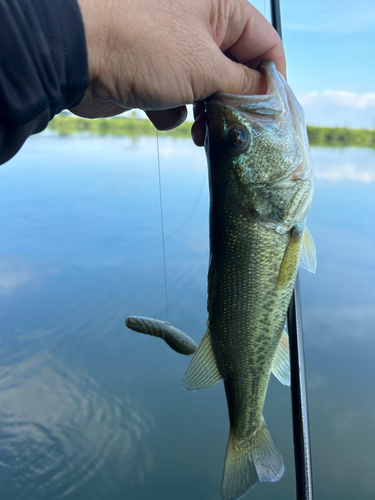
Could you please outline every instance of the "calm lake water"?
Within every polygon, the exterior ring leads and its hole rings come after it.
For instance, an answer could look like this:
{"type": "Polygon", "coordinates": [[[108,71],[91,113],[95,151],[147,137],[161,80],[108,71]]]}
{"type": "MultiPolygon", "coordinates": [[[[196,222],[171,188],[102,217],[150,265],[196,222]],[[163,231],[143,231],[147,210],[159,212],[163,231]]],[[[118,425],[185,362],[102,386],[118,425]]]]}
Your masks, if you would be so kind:
{"type": "MultiPolygon", "coordinates": [[[[190,359],[173,352],[163,341],[128,330],[124,325],[126,315],[142,315],[165,319],[165,309],[156,140],[113,138],[33,136],[14,159],[0,168],[0,489],[3,500],[192,500],[218,500],[228,431],[227,408],[222,384],[190,394],[182,390],[181,381],[190,359]]],[[[318,500],[371,499],[375,496],[375,150],[313,148],[317,179],[316,201],[307,222],[318,248],[318,269],[315,276],[301,270],[301,276],[315,493],[318,500]]],[[[199,342],[205,332],[208,253],[208,185],[204,151],[193,146],[191,141],[162,138],[160,144],[170,322],[199,342]]],[[[265,406],[265,418],[283,456],[287,472],[279,483],[257,485],[245,498],[263,500],[295,498],[290,392],[272,377],[265,406]]]]}

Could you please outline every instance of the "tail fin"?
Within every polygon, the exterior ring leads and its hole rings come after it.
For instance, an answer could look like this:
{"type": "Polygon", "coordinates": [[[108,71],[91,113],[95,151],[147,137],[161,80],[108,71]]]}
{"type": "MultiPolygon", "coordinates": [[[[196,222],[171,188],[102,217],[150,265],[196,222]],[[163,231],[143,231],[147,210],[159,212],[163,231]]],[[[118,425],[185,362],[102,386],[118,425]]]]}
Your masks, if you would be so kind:
{"type": "Polygon", "coordinates": [[[256,433],[247,441],[239,443],[230,432],[227,448],[221,492],[221,496],[222,500],[237,500],[245,495],[258,481],[263,482],[274,482],[279,480],[282,476],[284,472],[284,464],[276,445],[269,432],[264,419],[262,425],[256,433]]]}

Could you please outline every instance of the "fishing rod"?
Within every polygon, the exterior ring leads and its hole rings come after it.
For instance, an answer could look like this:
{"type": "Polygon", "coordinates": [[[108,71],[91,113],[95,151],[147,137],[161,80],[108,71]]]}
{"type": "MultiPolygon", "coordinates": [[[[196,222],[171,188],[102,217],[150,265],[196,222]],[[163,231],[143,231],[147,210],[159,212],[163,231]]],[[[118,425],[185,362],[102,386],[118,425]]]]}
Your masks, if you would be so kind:
{"type": "Polygon", "coordinates": [[[297,500],[313,500],[312,469],[309,429],[309,421],[307,399],[303,336],[299,275],[297,274],[296,282],[288,310],[287,319],[289,336],[292,408],[294,452],[295,460],[296,486],[297,500]]]}
{"type": "MultiPolygon", "coordinates": [[[[307,393],[304,352],[302,317],[302,311],[300,293],[299,273],[297,273],[295,285],[288,310],[287,319],[289,337],[291,384],[291,397],[292,409],[294,449],[296,480],[296,494],[297,500],[313,500],[312,469],[309,429],[309,420],[307,400],[307,393]]],[[[282,39],[280,3],[279,0],[270,0],[271,4],[271,14],[272,24],[282,39]]]]}

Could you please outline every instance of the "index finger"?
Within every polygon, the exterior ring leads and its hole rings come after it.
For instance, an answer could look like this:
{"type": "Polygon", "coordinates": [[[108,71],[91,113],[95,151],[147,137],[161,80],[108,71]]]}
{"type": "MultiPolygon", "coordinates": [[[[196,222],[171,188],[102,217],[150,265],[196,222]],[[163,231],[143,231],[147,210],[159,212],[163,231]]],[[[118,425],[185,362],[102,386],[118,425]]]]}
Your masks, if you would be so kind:
{"type": "Polygon", "coordinates": [[[253,6],[246,0],[237,0],[231,4],[233,9],[229,18],[227,28],[221,41],[218,40],[220,48],[223,52],[229,53],[235,60],[253,69],[257,68],[261,61],[265,59],[270,59],[274,61],[279,72],[286,78],[286,66],[285,55],[281,39],[276,31],[263,15],[253,6]]]}

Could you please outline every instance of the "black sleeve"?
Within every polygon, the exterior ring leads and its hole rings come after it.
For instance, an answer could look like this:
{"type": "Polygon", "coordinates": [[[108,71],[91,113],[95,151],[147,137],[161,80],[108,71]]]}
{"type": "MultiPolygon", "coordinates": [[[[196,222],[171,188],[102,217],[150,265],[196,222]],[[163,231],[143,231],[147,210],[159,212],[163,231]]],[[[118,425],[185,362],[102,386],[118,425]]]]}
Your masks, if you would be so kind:
{"type": "Polygon", "coordinates": [[[76,0],[0,0],[0,164],[5,162],[15,155],[29,135],[40,132],[45,129],[51,119],[62,110],[76,106],[82,99],[88,84],[88,69],[86,43],[82,17],[76,0]]]}

